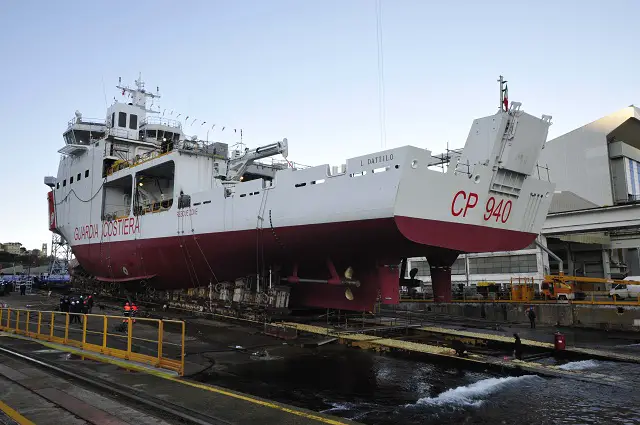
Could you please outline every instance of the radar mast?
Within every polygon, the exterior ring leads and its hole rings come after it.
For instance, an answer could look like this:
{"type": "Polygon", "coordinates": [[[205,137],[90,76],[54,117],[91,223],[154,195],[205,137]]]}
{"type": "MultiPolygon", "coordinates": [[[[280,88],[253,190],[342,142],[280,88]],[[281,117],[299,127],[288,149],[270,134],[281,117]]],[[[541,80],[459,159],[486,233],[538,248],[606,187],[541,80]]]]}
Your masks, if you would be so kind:
{"type": "Polygon", "coordinates": [[[139,77],[135,80],[136,88],[134,89],[127,86],[122,86],[122,79],[123,78],[119,77],[119,83],[116,87],[121,90],[122,90],[122,94],[129,93],[132,98],[132,104],[144,110],[148,113],[159,113],[159,111],[155,111],[147,108],[147,99],[153,99],[161,97],[159,93],[159,87],[157,87],[155,94],[147,91],[144,87],[145,85],[142,80],[141,73],[139,73],[139,77]]]}

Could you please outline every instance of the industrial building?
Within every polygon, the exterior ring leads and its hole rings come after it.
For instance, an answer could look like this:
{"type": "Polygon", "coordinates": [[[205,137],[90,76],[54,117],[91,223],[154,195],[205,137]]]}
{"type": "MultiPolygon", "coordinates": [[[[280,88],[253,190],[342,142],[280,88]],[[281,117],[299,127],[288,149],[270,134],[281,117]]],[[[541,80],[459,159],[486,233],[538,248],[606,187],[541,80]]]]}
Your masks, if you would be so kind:
{"type": "MultiPolygon", "coordinates": [[[[640,275],[640,109],[631,105],[547,142],[541,154],[539,165],[540,178],[548,178],[557,185],[549,214],[537,241],[548,248],[562,260],[564,273],[569,275],[614,278],[640,275]]],[[[546,274],[559,272],[559,263],[534,243],[521,251],[461,255],[452,266],[452,283],[473,286],[482,281],[508,282],[514,277],[529,277],[539,284],[546,274]]],[[[429,265],[425,258],[411,258],[407,269],[418,268],[417,278],[429,284],[429,265]]]]}

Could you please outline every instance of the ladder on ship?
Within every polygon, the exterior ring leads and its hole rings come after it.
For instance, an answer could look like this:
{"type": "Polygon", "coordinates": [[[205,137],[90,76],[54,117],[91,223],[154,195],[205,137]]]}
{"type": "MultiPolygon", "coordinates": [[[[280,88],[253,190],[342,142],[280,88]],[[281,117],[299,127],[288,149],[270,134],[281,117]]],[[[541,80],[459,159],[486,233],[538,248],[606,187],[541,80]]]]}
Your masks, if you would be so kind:
{"type": "Polygon", "coordinates": [[[256,231],[256,271],[257,293],[260,293],[261,266],[263,269],[265,265],[260,262],[264,260],[262,251],[263,249],[263,245],[265,213],[266,209],[269,191],[266,187],[263,187],[261,203],[257,214],[256,231]]]}

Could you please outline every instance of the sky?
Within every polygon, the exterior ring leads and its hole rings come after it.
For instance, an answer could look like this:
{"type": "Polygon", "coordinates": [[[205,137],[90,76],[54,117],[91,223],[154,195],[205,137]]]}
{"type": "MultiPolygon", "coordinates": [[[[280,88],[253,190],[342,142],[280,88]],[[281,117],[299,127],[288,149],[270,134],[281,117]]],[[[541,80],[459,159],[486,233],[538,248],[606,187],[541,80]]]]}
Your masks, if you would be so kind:
{"type": "Polygon", "coordinates": [[[131,86],[140,71],[149,89],[159,86],[162,97],[155,106],[199,120],[184,132],[205,137],[233,144],[242,128],[245,143],[251,148],[288,137],[289,159],[306,165],[342,164],[349,158],[409,144],[438,152],[463,146],[473,119],[496,113],[499,99],[497,76],[504,75],[508,82],[510,100],[522,102],[522,109],[534,115],[553,115],[550,139],[640,100],[636,28],[640,2],[633,0],[480,1],[380,0],[367,0],[107,1],[0,1],[0,59],[2,146],[0,174],[0,242],[19,241],[30,250],[50,241],[44,176],[57,174],[63,131],[77,109],[86,117],[105,118],[106,106],[121,94],[115,87],[119,78],[131,86]],[[381,137],[377,23],[377,10],[381,18],[384,101],[386,137],[381,137]]]}

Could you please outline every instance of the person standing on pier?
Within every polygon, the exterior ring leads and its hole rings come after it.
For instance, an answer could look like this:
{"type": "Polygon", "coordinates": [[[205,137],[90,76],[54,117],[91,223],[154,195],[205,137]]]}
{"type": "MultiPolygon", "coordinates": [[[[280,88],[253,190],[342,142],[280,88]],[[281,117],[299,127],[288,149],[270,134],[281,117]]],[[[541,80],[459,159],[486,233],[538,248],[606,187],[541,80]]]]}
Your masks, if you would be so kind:
{"type": "Polygon", "coordinates": [[[516,359],[521,360],[522,360],[522,355],[523,353],[521,340],[518,334],[514,333],[513,335],[515,339],[514,344],[514,355],[516,359]]]}
{"type": "Polygon", "coordinates": [[[81,316],[82,310],[82,300],[77,297],[72,297],[70,305],[69,310],[71,314],[71,318],[70,323],[76,323],[81,324],[82,322],[81,316]]]}
{"type": "Polygon", "coordinates": [[[536,314],[533,308],[533,306],[530,306],[530,307],[527,314],[530,321],[530,327],[531,329],[535,329],[536,328],[535,323],[536,318],[536,314]]]}

